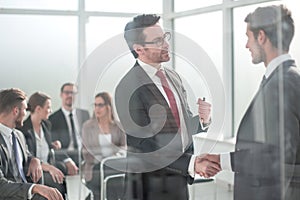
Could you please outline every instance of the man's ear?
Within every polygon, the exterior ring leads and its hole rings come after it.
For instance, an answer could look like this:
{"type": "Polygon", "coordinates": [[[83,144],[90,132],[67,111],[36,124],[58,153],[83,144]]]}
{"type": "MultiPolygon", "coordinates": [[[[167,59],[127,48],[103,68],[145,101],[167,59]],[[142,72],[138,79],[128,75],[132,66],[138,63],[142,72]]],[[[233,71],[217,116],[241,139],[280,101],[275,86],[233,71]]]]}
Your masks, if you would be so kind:
{"type": "Polygon", "coordinates": [[[18,115],[19,113],[19,108],[17,106],[13,108],[13,113],[14,115],[18,115]]]}
{"type": "Polygon", "coordinates": [[[257,38],[258,43],[261,45],[262,45],[266,42],[267,38],[267,37],[264,31],[263,30],[259,30],[257,38]]]}
{"type": "Polygon", "coordinates": [[[139,44],[133,44],[133,48],[138,55],[141,55],[143,52],[143,46],[139,44]]]}

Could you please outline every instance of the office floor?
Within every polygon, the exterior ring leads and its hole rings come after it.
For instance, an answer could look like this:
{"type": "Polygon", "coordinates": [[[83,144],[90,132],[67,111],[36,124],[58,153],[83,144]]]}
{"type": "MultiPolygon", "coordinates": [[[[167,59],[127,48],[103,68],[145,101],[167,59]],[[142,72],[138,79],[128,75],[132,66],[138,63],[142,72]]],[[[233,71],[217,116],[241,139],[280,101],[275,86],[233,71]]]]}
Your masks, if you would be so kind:
{"type": "Polygon", "coordinates": [[[197,184],[191,187],[194,187],[192,190],[190,187],[190,200],[233,200],[233,195],[232,188],[228,187],[228,185],[224,183],[218,182],[212,182],[208,183],[203,183],[197,184]],[[193,189],[194,189],[194,199],[192,198],[193,194],[193,189]]]}

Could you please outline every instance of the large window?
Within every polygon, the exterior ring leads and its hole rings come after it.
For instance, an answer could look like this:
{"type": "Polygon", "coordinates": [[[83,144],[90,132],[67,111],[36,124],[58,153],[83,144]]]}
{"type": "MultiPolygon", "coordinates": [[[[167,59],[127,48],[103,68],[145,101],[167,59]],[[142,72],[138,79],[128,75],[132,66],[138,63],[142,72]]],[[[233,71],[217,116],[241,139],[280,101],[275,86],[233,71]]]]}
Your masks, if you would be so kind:
{"type": "MultiPolygon", "coordinates": [[[[225,106],[227,113],[224,133],[226,138],[234,136],[240,120],[257,89],[265,69],[262,64],[254,66],[251,62],[251,56],[245,47],[246,40],[244,19],[246,14],[260,5],[275,4],[281,3],[287,5],[292,11],[296,26],[296,31],[290,52],[297,61],[300,50],[300,33],[297,29],[300,25],[300,14],[297,9],[297,1],[293,0],[272,1],[268,0],[192,0],[188,1],[180,0],[155,0],[151,1],[145,0],[114,0],[110,1],[96,0],[25,0],[0,0],[0,22],[1,26],[0,49],[2,73],[13,76],[2,76],[0,80],[1,88],[12,87],[20,87],[30,94],[35,91],[40,90],[52,95],[53,109],[60,107],[59,88],[63,82],[69,81],[76,82],[80,67],[86,58],[102,43],[123,32],[124,26],[131,17],[140,13],[151,13],[162,14],[162,24],[174,29],[174,31],[187,37],[204,50],[215,65],[216,70],[224,85],[226,100],[225,106]]],[[[177,57],[175,69],[184,75],[194,77],[193,69],[187,69],[183,66],[189,62],[184,58],[177,57]]],[[[196,90],[205,85],[205,77],[204,82],[199,83],[193,78],[185,80],[196,90]]],[[[174,52],[178,51],[174,38],[174,52]]],[[[96,89],[101,90],[100,86],[96,89]]]]}
{"type": "Polygon", "coordinates": [[[107,1],[103,0],[85,0],[86,4],[86,10],[88,11],[92,11],[113,12],[124,12],[131,13],[129,12],[136,13],[162,13],[162,0],[140,1],[142,0],[125,0],[127,1],[121,0],[111,0],[107,1]]]}
{"type": "Polygon", "coordinates": [[[177,12],[189,10],[200,8],[208,6],[212,6],[217,4],[221,4],[222,2],[222,0],[189,0],[188,2],[185,0],[174,0],[175,7],[175,11],[177,12]]]}
{"type": "Polygon", "coordinates": [[[16,9],[14,8],[23,9],[34,9],[53,10],[51,9],[58,10],[77,10],[78,8],[78,1],[76,0],[25,0],[27,1],[21,0],[1,0],[0,3],[0,7],[3,8],[11,8],[16,9]]]}
{"type": "MultiPolygon", "coordinates": [[[[222,65],[222,50],[223,46],[222,37],[222,12],[213,12],[211,13],[207,13],[199,15],[181,18],[175,20],[175,28],[176,32],[180,33],[188,37],[200,46],[208,55],[214,63],[221,77],[223,72],[222,65]],[[214,26],[211,25],[214,24],[214,26]]],[[[193,51],[193,49],[190,50],[193,51]]]]}
{"type": "Polygon", "coordinates": [[[63,16],[47,16],[25,15],[0,15],[1,32],[0,43],[1,45],[0,50],[1,60],[0,58],[1,73],[0,84],[2,88],[6,88],[17,87],[22,89],[29,95],[37,91],[42,91],[47,93],[53,97],[52,101],[55,106],[60,104],[59,95],[59,88],[63,82],[72,81],[76,79],[77,73],[77,17],[63,16]]]}

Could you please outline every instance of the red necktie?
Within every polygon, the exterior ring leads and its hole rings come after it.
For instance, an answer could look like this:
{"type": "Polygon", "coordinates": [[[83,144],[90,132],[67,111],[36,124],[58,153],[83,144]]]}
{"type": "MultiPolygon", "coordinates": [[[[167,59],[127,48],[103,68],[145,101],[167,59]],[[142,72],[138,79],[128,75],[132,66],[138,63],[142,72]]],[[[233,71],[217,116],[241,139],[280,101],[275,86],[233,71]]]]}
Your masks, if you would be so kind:
{"type": "Polygon", "coordinates": [[[180,127],[180,120],[177,106],[175,98],[173,93],[167,81],[166,77],[162,71],[163,70],[158,70],[156,73],[156,74],[160,79],[164,90],[168,98],[170,105],[171,110],[175,119],[176,123],[179,129],[180,127]]]}

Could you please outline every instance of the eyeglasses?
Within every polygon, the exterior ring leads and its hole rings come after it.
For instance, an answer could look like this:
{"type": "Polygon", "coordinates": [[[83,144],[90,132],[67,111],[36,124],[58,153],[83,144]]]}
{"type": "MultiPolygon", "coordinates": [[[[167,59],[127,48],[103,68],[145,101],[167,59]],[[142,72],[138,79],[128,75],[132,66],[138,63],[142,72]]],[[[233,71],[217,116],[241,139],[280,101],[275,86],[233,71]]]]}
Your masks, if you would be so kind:
{"type": "Polygon", "coordinates": [[[67,95],[73,95],[77,94],[77,92],[69,91],[63,91],[62,93],[66,94],[67,95]]]}
{"type": "Polygon", "coordinates": [[[163,45],[165,41],[169,41],[171,38],[171,33],[169,32],[165,32],[167,33],[164,33],[163,37],[157,38],[150,42],[145,42],[147,41],[143,42],[140,42],[140,44],[154,44],[158,47],[164,46],[163,45]]]}
{"type": "Polygon", "coordinates": [[[97,107],[101,108],[105,106],[107,105],[104,103],[97,103],[99,104],[95,103],[94,102],[95,109],[97,107]]]}

